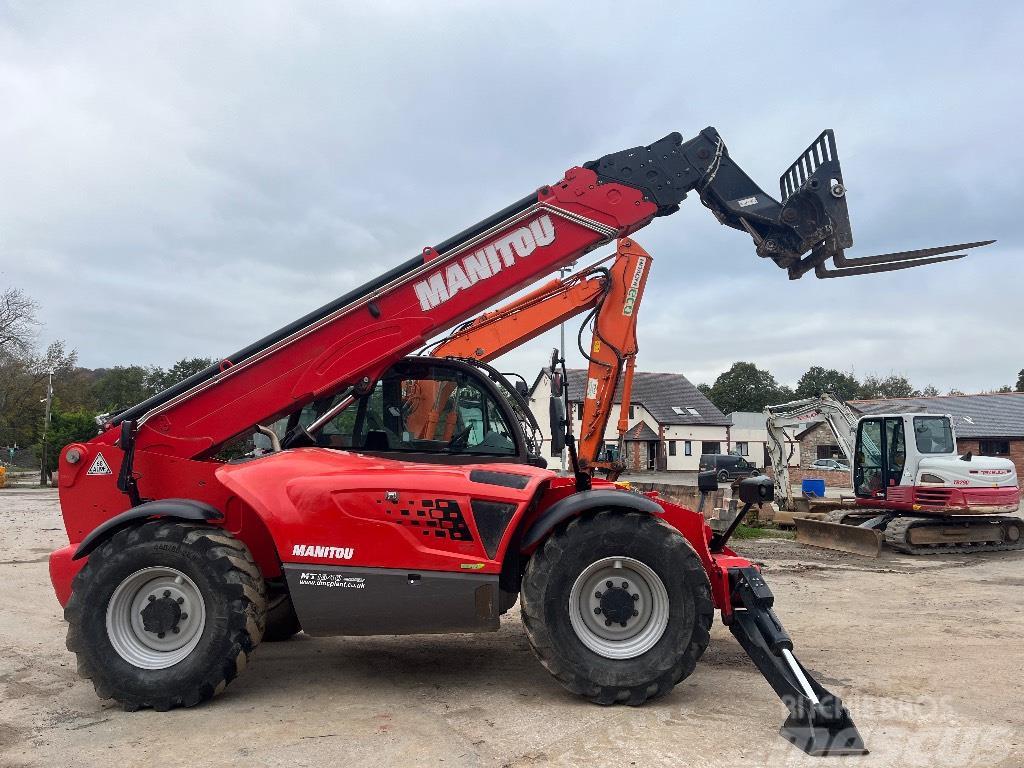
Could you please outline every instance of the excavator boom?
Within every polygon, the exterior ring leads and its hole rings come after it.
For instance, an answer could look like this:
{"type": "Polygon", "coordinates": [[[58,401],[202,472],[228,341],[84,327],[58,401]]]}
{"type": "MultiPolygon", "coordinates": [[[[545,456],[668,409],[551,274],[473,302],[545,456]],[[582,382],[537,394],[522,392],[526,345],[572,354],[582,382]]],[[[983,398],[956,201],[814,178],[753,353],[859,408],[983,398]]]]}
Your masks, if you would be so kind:
{"type": "Polygon", "coordinates": [[[620,238],[617,243],[616,253],[609,267],[596,265],[561,280],[553,280],[507,305],[483,314],[455,331],[430,351],[435,356],[467,357],[487,362],[521,345],[573,317],[589,310],[591,314],[580,328],[580,348],[589,363],[578,449],[583,468],[603,470],[614,480],[623,469],[618,462],[600,460],[607,426],[613,408],[616,389],[622,382],[622,394],[617,428],[622,456],[622,437],[628,428],[629,399],[637,351],[636,328],[639,309],[652,263],[650,255],[631,238],[620,238]],[[592,339],[586,349],[583,345],[581,333],[588,324],[592,326],[592,339]]]}

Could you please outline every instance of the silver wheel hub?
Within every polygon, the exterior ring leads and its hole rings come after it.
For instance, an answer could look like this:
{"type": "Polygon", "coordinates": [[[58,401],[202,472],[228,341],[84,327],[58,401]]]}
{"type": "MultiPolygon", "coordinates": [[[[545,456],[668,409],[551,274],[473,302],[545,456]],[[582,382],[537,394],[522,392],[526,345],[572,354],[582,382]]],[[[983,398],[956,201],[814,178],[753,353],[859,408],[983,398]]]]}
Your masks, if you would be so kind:
{"type": "Polygon", "coordinates": [[[106,628],[109,641],[120,657],[131,664],[142,669],[163,669],[183,661],[198,644],[202,636],[206,618],[205,603],[199,589],[188,576],[174,568],[159,566],[140,570],[125,578],[114,591],[107,605],[106,628]]]}
{"type": "Polygon", "coordinates": [[[659,576],[646,564],[633,558],[618,556],[602,558],[586,567],[573,584],[568,606],[571,625],[578,638],[590,650],[606,658],[625,659],[637,657],[650,650],[660,639],[668,625],[669,603],[667,591],[659,576]]]}

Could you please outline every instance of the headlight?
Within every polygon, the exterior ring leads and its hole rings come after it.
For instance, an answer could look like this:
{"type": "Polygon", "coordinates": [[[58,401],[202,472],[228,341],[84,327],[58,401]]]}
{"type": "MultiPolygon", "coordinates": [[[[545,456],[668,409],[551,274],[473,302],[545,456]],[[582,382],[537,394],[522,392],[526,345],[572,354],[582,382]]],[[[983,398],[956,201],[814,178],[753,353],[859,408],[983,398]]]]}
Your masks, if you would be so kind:
{"type": "Polygon", "coordinates": [[[928,473],[923,473],[921,476],[921,482],[929,484],[937,484],[941,485],[945,484],[945,480],[942,478],[936,475],[928,473]]]}

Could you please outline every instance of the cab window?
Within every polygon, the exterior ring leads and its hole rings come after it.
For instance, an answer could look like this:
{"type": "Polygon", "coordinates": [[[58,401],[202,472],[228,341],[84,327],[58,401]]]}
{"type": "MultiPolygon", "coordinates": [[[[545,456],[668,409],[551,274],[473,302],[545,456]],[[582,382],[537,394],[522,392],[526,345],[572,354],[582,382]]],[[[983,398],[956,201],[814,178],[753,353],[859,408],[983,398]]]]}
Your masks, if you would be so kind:
{"type": "Polygon", "coordinates": [[[955,452],[955,447],[949,420],[941,416],[916,416],[913,420],[914,424],[915,440],[919,452],[925,454],[949,454],[955,452]]]}
{"type": "MultiPolygon", "coordinates": [[[[494,397],[478,381],[462,372],[441,366],[408,363],[391,368],[368,394],[360,398],[324,426],[316,436],[318,445],[351,450],[490,455],[508,456],[517,454],[514,434],[494,397]]],[[[331,403],[320,403],[303,410],[299,423],[308,424],[330,408],[331,403]]]]}
{"type": "Polygon", "coordinates": [[[882,433],[882,422],[878,420],[865,420],[860,423],[857,434],[856,453],[855,491],[858,496],[869,497],[884,495],[885,481],[883,474],[882,433]]]}

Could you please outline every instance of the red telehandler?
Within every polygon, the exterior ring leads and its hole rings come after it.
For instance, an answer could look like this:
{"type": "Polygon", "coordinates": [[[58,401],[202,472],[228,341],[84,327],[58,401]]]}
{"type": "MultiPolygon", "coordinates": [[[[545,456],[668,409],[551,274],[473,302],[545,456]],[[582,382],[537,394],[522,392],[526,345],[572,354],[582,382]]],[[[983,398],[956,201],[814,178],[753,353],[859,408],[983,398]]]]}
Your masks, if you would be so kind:
{"type": "MultiPolygon", "coordinates": [[[[471,227],[184,381],[106,420],[99,436],[61,451],[59,479],[61,507],[70,544],[50,556],[50,576],[69,625],[67,644],[101,698],[114,698],[128,709],[191,706],[216,694],[239,673],[265,633],[281,638],[300,627],[312,636],[496,631],[500,615],[519,601],[530,644],[563,686],[596,702],[638,704],[668,692],[692,671],[706,648],[715,609],[790,711],[781,734],[810,754],[863,753],[864,745],[845,707],[796,660],[758,568],[727,547],[730,532],[713,535],[700,514],[656,497],[630,492],[579,470],[568,476],[558,476],[530,449],[527,404],[500,375],[468,362],[405,356],[468,318],[586,253],[674,212],[692,191],[723,223],[753,236],[757,252],[797,278],[811,270],[823,278],[886,271],[957,258],[955,246],[851,260],[843,252],[852,242],[840,167],[831,131],[824,132],[782,177],[782,202],[767,195],[733,162],[719,134],[709,127],[687,142],[678,134],[587,163],[471,227]],[[454,434],[413,435],[406,424],[440,386],[451,394],[442,407],[456,416],[454,434]],[[268,435],[270,455],[232,455],[231,447],[252,433],[268,435]]],[[[753,478],[740,486],[746,505],[773,497],[771,481],[753,478]]]]}

